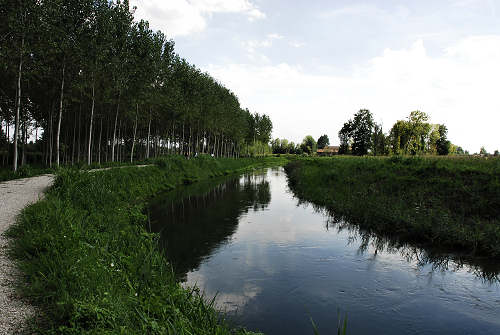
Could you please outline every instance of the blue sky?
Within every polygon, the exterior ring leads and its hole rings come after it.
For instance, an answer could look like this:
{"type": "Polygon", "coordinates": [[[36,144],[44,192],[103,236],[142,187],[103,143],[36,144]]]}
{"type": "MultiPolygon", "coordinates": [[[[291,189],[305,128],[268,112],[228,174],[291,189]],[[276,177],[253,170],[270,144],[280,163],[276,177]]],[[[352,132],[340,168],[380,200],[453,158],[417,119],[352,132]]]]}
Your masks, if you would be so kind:
{"type": "Polygon", "coordinates": [[[161,30],[174,40],[179,54],[219,80],[238,95],[242,106],[252,111],[270,115],[274,124],[273,136],[300,142],[305,135],[329,135],[332,144],[338,144],[337,134],[343,123],[361,108],[369,108],[387,133],[395,121],[407,117],[412,110],[421,110],[429,114],[433,123],[447,124],[452,142],[476,153],[483,144],[489,152],[500,148],[500,137],[497,133],[500,119],[500,84],[500,0],[374,1],[194,0],[133,0],[130,4],[138,7],[136,17],[149,20],[152,28],[161,30]]]}

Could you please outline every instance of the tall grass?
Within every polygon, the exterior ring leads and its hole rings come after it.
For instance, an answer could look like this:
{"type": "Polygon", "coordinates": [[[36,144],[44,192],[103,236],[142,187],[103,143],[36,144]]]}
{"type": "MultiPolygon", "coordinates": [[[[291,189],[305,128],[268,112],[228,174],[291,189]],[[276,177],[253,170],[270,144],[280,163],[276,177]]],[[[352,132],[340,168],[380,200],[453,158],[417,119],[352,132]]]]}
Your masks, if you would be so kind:
{"type": "Polygon", "coordinates": [[[14,240],[11,251],[25,275],[26,284],[22,289],[24,294],[43,310],[43,319],[35,325],[40,333],[49,334],[249,334],[244,329],[234,330],[224,321],[223,316],[195,290],[186,290],[177,283],[171,268],[158,248],[156,235],[147,232],[145,225],[147,218],[143,212],[148,198],[158,192],[201,179],[266,166],[283,164],[284,160],[276,158],[248,159],[215,159],[204,157],[188,160],[181,157],[167,157],[155,161],[155,166],[140,169],[128,168],[89,173],[72,170],[60,170],[54,185],[48,193],[46,199],[25,209],[16,224],[8,233],[14,240]]]}
{"type": "Polygon", "coordinates": [[[397,157],[389,158],[357,157],[346,157],[303,159],[295,160],[286,166],[290,186],[298,197],[329,208],[335,215],[376,233],[389,234],[397,238],[461,251],[474,255],[481,255],[494,258],[500,258],[500,159],[466,158],[443,158],[397,157]]]}

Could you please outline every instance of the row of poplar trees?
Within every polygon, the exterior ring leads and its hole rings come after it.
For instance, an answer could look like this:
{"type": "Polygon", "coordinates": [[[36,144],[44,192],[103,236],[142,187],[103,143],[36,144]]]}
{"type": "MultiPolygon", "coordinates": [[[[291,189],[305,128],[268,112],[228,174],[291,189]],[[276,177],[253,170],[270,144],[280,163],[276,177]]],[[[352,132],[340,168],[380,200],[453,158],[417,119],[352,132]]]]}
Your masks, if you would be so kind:
{"type": "Polygon", "coordinates": [[[0,145],[3,161],[8,160],[14,169],[27,162],[26,154],[30,150],[38,152],[37,163],[52,165],[132,160],[148,158],[168,153],[187,155],[208,154],[216,156],[238,157],[251,152],[250,148],[259,142],[269,143],[273,124],[267,115],[253,114],[241,108],[237,97],[219,82],[189,63],[174,52],[174,42],[159,31],[152,31],[147,21],[134,21],[134,10],[126,0],[0,0],[0,145]]]}

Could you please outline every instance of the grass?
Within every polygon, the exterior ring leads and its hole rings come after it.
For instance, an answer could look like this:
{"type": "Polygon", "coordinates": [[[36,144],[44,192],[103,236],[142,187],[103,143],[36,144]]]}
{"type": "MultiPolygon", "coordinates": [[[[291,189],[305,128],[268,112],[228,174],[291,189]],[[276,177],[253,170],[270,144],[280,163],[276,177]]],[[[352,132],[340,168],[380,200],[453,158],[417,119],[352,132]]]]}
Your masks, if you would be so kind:
{"type": "Polygon", "coordinates": [[[19,218],[18,223],[9,230],[8,235],[14,238],[11,250],[25,276],[26,282],[21,292],[42,309],[43,317],[34,324],[38,333],[48,334],[251,334],[243,329],[232,329],[221,314],[196,290],[186,290],[177,283],[171,268],[157,245],[157,235],[148,233],[145,227],[147,220],[144,210],[148,199],[158,192],[207,178],[273,165],[282,165],[286,160],[281,158],[216,159],[204,157],[189,160],[176,156],[154,160],[155,166],[143,168],[127,168],[89,173],[67,169],[59,170],[56,181],[45,199],[25,209],[19,218]]]}
{"type": "Polygon", "coordinates": [[[285,166],[291,188],[298,197],[318,205],[327,207],[336,217],[358,225],[362,228],[373,232],[391,236],[400,240],[453,250],[459,250],[473,256],[483,256],[500,259],[500,159],[468,158],[408,157],[396,156],[388,158],[364,157],[345,157],[298,159],[285,166]]]}
{"type": "Polygon", "coordinates": [[[15,173],[11,168],[0,168],[0,182],[17,179],[31,177],[54,172],[54,169],[50,168],[35,167],[29,165],[25,165],[20,167],[15,173]]]}

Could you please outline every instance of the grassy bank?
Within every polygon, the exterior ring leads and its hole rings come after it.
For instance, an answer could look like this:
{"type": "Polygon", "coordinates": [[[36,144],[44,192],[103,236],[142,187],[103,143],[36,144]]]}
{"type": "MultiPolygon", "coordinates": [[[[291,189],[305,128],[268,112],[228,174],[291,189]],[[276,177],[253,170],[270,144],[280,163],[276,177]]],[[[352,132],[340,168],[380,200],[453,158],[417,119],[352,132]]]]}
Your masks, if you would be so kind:
{"type": "Polygon", "coordinates": [[[500,159],[444,158],[404,158],[336,157],[328,158],[298,159],[288,164],[286,169],[291,187],[298,197],[328,208],[337,216],[373,232],[392,235],[403,241],[414,241],[432,246],[463,251],[472,255],[480,255],[500,259],[500,159]]]}
{"type": "Polygon", "coordinates": [[[181,157],[171,157],[156,160],[156,166],[143,168],[126,168],[90,173],[61,169],[54,185],[44,200],[25,209],[14,227],[8,232],[14,239],[12,251],[26,277],[27,284],[24,288],[24,294],[40,307],[44,314],[41,322],[37,323],[40,332],[50,334],[104,334],[108,333],[133,334],[246,334],[244,330],[231,330],[220,315],[196,292],[185,290],[176,282],[170,267],[157,247],[156,236],[144,230],[147,219],[143,212],[148,198],[158,192],[206,178],[260,167],[283,164],[285,160],[277,158],[245,159],[216,159],[204,157],[188,160],[181,157]]]}

